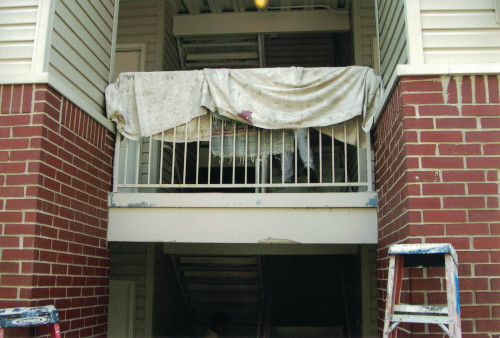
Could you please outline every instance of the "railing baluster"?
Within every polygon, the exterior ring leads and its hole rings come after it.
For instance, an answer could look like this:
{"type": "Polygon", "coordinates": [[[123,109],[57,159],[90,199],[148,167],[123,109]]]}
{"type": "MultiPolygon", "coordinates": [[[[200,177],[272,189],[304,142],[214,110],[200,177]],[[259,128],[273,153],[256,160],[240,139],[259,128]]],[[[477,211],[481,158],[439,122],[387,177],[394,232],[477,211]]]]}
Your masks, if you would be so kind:
{"type": "Polygon", "coordinates": [[[171,176],[171,184],[174,184],[175,170],[176,152],[176,135],[177,127],[174,127],[173,137],[172,148],[172,157],[171,176]]]}
{"type": "Polygon", "coordinates": [[[367,173],[367,189],[368,193],[373,191],[373,187],[372,166],[372,162],[371,143],[370,132],[366,132],[365,134],[366,138],[365,147],[367,153],[366,158],[367,163],[366,167],[367,173]]]}
{"type": "Polygon", "coordinates": [[[347,159],[348,161],[347,154],[347,135],[346,126],[346,122],[343,123],[344,133],[344,172],[345,170],[344,175],[345,175],[344,180],[346,183],[348,180],[348,166],[347,159]]]}
{"type": "Polygon", "coordinates": [[[332,165],[332,183],[335,183],[335,129],[333,124],[331,127],[331,147],[332,165]]]}
{"type": "Polygon", "coordinates": [[[118,190],[119,178],[119,173],[121,168],[120,163],[121,140],[121,135],[118,131],[116,135],[115,146],[115,154],[113,168],[113,192],[117,192],[118,190]]]}
{"type": "Polygon", "coordinates": [[[273,147],[273,131],[271,128],[270,133],[269,152],[269,181],[272,185],[273,182],[272,181],[273,176],[272,165],[273,147]]]}
{"type": "MultiPolygon", "coordinates": [[[[257,153],[255,166],[256,170],[256,184],[259,184],[260,182],[260,163],[261,165],[260,156],[260,133],[260,128],[258,128],[257,131],[257,153]]],[[[258,192],[260,188],[256,188],[256,192],[258,192]]]]}
{"type": "Polygon", "coordinates": [[[162,184],[163,182],[163,169],[164,151],[164,136],[165,132],[163,130],[162,133],[160,150],[160,159],[159,178],[159,184],[162,184]]]}
{"type": "Polygon", "coordinates": [[[323,151],[322,148],[322,127],[320,127],[319,130],[319,173],[319,183],[322,183],[322,167],[323,169],[322,156],[323,151]]]}
{"type": "Polygon", "coordinates": [[[285,166],[285,161],[289,160],[287,159],[285,159],[285,129],[282,129],[282,145],[281,164],[281,170],[282,184],[284,184],[285,178],[285,174],[284,170],[285,166]]]}
{"type": "Polygon", "coordinates": [[[142,139],[137,141],[136,154],[136,163],[137,169],[135,177],[135,183],[138,184],[139,184],[139,174],[141,170],[141,163],[142,143],[142,139]]]}
{"type": "Polygon", "coordinates": [[[224,121],[222,121],[221,126],[221,130],[220,153],[220,182],[218,183],[222,184],[223,182],[223,175],[224,157],[224,121]]]}
{"type": "Polygon", "coordinates": [[[187,156],[188,144],[187,139],[188,141],[188,123],[186,123],[185,126],[185,130],[184,149],[184,158],[183,177],[183,184],[187,183],[186,182],[187,161],[187,156]]]}
{"type": "MultiPolygon", "coordinates": [[[[310,130],[311,129],[307,128],[307,163],[309,164],[310,162],[310,130]]],[[[307,183],[310,183],[310,169],[311,169],[309,165],[308,164],[307,167],[307,183]]]]}
{"type": "Polygon", "coordinates": [[[210,113],[209,132],[209,140],[208,159],[208,180],[207,184],[210,184],[211,182],[211,161],[212,155],[211,157],[212,151],[212,142],[213,122],[213,115],[214,114],[210,113]]]}
{"type": "Polygon", "coordinates": [[[128,170],[128,164],[129,146],[129,139],[127,138],[125,138],[125,156],[124,171],[123,184],[127,184],[128,182],[127,178],[128,170]]]}
{"type": "Polygon", "coordinates": [[[294,136],[295,140],[294,145],[294,179],[295,183],[297,183],[298,177],[298,163],[297,159],[298,155],[298,129],[295,129],[294,132],[294,136]]]}
{"type": "Polygon", "coordinates": [[[359,131],[360,133],[359,126],[359,116],[357,116],[356,119],[356,131],[357,149],[357,173],[358,178],[357,183],[361,182],[360,167],[360,142],[359,131]]]}
{"type": "Polygon", "coordinates": [[[195,168],[196,174],[195,172],[196,177],[195,181],[197,185],[199,182],[199,166],[200,148],[201,129],[200,123],[201,125],[201,117],[198,117],[197,119],[198,124],[197,137],[197,145],[196,164],[195,168]]]}
{"type": "Polygon", "coordinates": [[[151,165],[152,147],[152,136],[149,136],[148,154],[148,162],[147,179],[147,184],[150,184],[151,176],[151,165]]]}
{"type": "Polygon", "coordinates": [[[233,157],[232,176],[232,184],[236,183],[235,182],[235,176],[236,158],[236,130],[237,130],[236,126],[236,122],[234,122],[233,125],[233,157]]]}
{"type": "Polygon", "coordinates": [[[245,153],[244,166],[245,164],[244,173],[245,171],[244,183],[247,184],[248,162],[248,125],[245,124],[245,153]]]}

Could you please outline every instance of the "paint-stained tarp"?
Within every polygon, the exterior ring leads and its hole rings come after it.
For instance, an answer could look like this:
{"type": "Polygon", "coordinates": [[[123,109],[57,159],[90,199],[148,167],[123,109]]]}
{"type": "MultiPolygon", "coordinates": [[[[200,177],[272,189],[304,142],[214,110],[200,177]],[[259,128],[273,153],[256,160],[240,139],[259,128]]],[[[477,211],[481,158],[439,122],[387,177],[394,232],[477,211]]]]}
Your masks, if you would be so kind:
{"type": "Polygon", "coordinates": [[[121,73],[116,82],[106,88],[106,102],[108,118],[116,122],[119,131],[128,138],[135,139],[154,135],[191,122],[188,126],[190,131],[189,139],[198,137],[198,121],[197,117],[201,117],[202,135],[210,121],[206,116],[209,111],[216,112],[224,117],[266,129],[280,129],[331,126],[349,120],[357,116],[363,116],[363,130],[369,130],[380,97],[379,79],[371,68],[357,66],[343,67],[299,68],[301,67],[246,69],[210,69],[190,71],[121,73]]]}

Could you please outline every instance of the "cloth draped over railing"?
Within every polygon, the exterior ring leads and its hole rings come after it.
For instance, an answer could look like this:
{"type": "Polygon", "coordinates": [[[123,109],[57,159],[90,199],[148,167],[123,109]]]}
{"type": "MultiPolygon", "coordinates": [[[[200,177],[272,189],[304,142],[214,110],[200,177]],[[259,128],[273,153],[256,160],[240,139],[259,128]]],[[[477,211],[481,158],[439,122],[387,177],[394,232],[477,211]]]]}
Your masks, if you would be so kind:
{"type": "MultiPolygon", "coordinates": [[[[335,138],[353,144],[356,138],[348,135],[358,133],[354,128],[358,124],[352,122],[354,117],[361,116],[363,130],[368,131],[373,123],[373,117],[381,97],[380,81],[371,68],[358,66],[340,67],[300,68],[301,67],[245,69],[211,69],[184,71],[121,73],[117,80],[106,88],[106,105],[108,118],[116,122],[118,130],[126,137],[134,140],[163,133],[162,138],[166,141],[182,142],[208,139],[211,135],[210,128],[212,124],[210,112],[214,112],[222,117],[256,127],[275,130],[313,127],[317,128],[335,125],[347,121],[348,134],[334,132],[335,138]]],[[[330,128],[321,128],[322,132],[329,133],[330,128]]]]}

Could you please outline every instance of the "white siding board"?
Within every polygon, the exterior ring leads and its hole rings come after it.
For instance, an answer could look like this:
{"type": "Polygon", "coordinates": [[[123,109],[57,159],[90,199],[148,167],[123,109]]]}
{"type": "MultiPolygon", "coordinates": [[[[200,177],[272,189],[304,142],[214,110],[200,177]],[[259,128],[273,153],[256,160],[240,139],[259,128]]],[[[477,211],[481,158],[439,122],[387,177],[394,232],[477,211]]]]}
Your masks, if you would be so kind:
{"type": "Polygon", "coordinates": [[[64,55],[64,59],[71,60],[71,63],[76,63],[84,66],[85,72],[81,74],[87,79],[89,84],[93,82],[95,87],[100,88],[107,85],[107,78],[106,74],[108,69],[102,65],[99,68],[99,63],[92,63],[85,56],[91,53],[84,48],[80,48],[81,54],[78,53],[78,44],[74,46],[69,45],[57,32],[54,32],[52,39],[52,46],[54,50],[58,51],[60,55],[64,55]]]}
{"type": "Polygon", "coordinates": [[[7,60],[0,60],[0,73],[11,74],[19,74],[26,73],[30,72],[31,68],[31,59],[25,61],[21,60],[11,61],[12,60],[5,61],[7,60]]]}
{"type": "Polygon", "coordinates": [[[496,20],[494,5],[494,0],[480,0],[470,1],[464,0],[442,1],[420,0],[420,13],[422,29],[422,39],[424,60],[426,64],[479,63],[500,63],[500,25],[496,20]]]}
{"type": "Polygon", "coordinates": [[[0,8],[0,21],[2,25],[16,24],[26,24],[35,23],[37,18],[37,7],[28,7],[26,8],[0,8]]]}
{"type": "Polygon", "coordinates": [[[384,85],[389,88],[395,80],[396,74],[395,70],[398,63],[407,63],[407,51],[405,13],[404,1],[397,1],[379,0],[378,4],[379,26],[380,60],[381,67],[380,71],[382,76],[384,85]]]}
{"type": "Polygon", "coordinates": [[[11,59],[14,54],[17,59],[31,59],[33,52],[33,44],[31,43],[28,44],[24,43],[8,44],[4,44],[0,43],[0,60],[11,59]]]}
{"type": "Polygon", "coordinates": [[[3,0],[1,1],[0,2],[0,8],[13,7],[25,7],[30,6],[37,7],[38,5],[38,0],[3,0]]]}
{"type": "Polygon", "coordinates": [[[466,29],[489,28],[498,28],[500,27],[497,22],[493,11],[456,12],[446,11],[434,12],[430,13],[422,12],[422,30],[431,29],[466,29]]]}
{"type": "Polygon", "coordinates": [[[462,30],[440,31],[427,31],[423,33],[423,42],[426,48],[458,48],[462,47],[473,48],[492,48],[499,47],[500,41],[500,29],[498,30],[462,30]]]}
{"type": "Polygon", "coordinates": [[[101,0],[102,3],[106,9],[109,15],[113,16],[114,10],[114,5],[115,1],[120,1],[118,0],[101,0]]]}
{"type": "Polygon", "coordinates": [[[54,30],[62,33],[63,34],[67,31],[72,31],[75,36],[79,39],[74,42],[77,43],[82,43],[90,50],[100,59],[103,64],[109,64],[110,56],[110,51],[106,50],[105,46],[101,45],[85,28],[83,24],[75,18],[75,16],[64,7],[61,7],[54,19],[54,30]]]}
{"type": "Polygon", "coordinates": [[[16,41],[21,42],[28,41],[33,43],[35,36],[35,25],[27,25],[23,27],[21,26],[0,26],[0,42],[12,42],[16,41]]]}
{"type": "Polygon", "coordinates": [[[57,51],[53,49],[50,54],[50,57],[58,64],[57,68],[49,64],[49,73],[58,77],[60,81],[71,89],[76,92],[80,92],[82,98],[84,98],[94,109],[98,111],[101,109],[104,102],[104,94],[100,91],[90,82],[79,71],[75,69],[73,65],[67,62],[57,51]]]}
{"type": "Polygon", "coordinates": [[[492,8],[492,0],[459,0],[447,1],[425,0],[420,0],[420,4],[421,10],[469,10],[488,9],[492,8]]]}
{"type": "Polygon", "coordinates": [[[363,66],[374,67],[373,62],[373,52],[372,39],[376,34],[376,21],[375,14],[374,1],[370,0],[363,0],[360,6],[361,28],[361,55],[362,53],[361,64],[363,66]]]}
{"type": "Polygon", "coordinates": [[[90,2],[83,1],[78,3],[83,11],[85,12],[87,16],[91,17],[93,22],[95,26],[106,40],[111,41],[111,34],[112,28],[110,27],[110,23],[112,26],[111,16],[108,17],[108,23],[101,17],[101,15],[90,2]]]}
{"type": "Polygon", "coordinates": [[[84,30],[86,30],[99,45],[110,55],[111,40],[111,36],[106,36],[98,29],[93,20],[94,18],[87,13],[79,6],[74,5],[68,8],[66,4],[63,0],[58,0],[56,4],[56,13],[63,12],[65,13],[61,16],[69,15],[73,16],[77,21],[79,21],[84,30]]]}
{"type": "Polygon", "coordinates": [[[494,48],[496,49],[486,50],[487,49],[479,50],[478,49],[472,50],[454,50],[450,49],[445,51],[435,51],[429,50],[424,53],[426,63],[431,63],[435,64],[440,63],[500,63],[500,48],[494,48]]]}
{"type": "Polygon", "coordinates": [[[404,26],[404,21],[403,8],[404,10],[403,2],[398,1],[398,6],[394,8],[394,12],[391,13],[391,19],[386,27],[382,28],[387,34],[381,38],[380,43],[383,49],[387,49],[389,44],[394,44],[394,37],[399,36],[400,32],[404,26]]]}
{"type": "Polygon", "coordinates": [[[141,1],[131,2],[127,1],[120,4],[120,11],[118,23],[118,32],[117,43],[120,44],[146,43],[146,71],[162,70],[162,66],[157,64],[157,57],[158,47],[158,38],[157,34],[160,34],[157,29],[158,5],[158,1],[141,1]]]}
{"type": "Polygon", "coordinates": [[[31,68],[33,55],[38,7],[38,1],[28,0],[1,0],[0,5],[0,73],[9,74],[25,74],[31,72],[31,68]]]}

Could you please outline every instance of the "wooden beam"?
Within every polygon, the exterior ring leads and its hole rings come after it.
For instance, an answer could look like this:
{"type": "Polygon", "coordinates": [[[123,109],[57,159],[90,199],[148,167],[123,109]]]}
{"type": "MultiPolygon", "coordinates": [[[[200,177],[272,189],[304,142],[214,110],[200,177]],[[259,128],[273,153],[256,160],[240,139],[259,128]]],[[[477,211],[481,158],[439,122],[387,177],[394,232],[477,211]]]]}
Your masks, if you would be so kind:
{"type": "Polygon", "coordinates": [[[350,30],[349,16],[344,14],[340,14],[327,10],[317,10],[313,11],[270,11],[211,14],[187,15],[178,15],[174,16],[173,32],[176,37],[230,34],[288,33],[309,32],[345,32],[350,30]]]}

